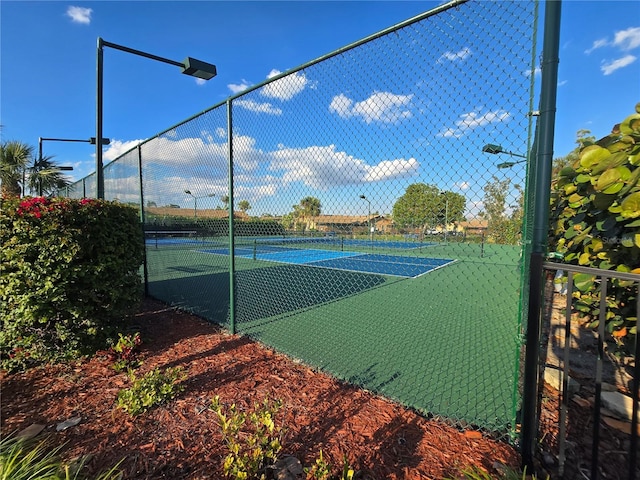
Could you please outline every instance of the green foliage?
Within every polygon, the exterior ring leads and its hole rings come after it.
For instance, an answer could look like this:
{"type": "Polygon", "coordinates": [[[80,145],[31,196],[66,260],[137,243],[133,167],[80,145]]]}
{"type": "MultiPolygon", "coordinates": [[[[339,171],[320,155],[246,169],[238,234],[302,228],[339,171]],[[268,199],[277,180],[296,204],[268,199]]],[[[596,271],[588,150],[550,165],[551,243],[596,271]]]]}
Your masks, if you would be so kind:
{"type": "Polygon", "coordinates": [[[127,413],[133,416],[141,414],[145,412],[154,406],[161,404],[172,399],[180,393],[184,391],[184,386],[180,383],[186,380],[187,376],[183,369],[179,367],[167,368],[164,372],[157,368],[149,372],[140,378],[137,378],[133,372],[129,372],[129,378],[132,384],[131,388],[123,389],[118,393],[117,402],[117,407],[122,409],[127,413]]]}
{"type": "MultiPolygon", "coordinates": [[[[82,458],[72,464],[66,464],[60,460],[59,456],[62,446],[52,448],[48,439],[37,441],[18,438],[14,436],[5,436],[0,442],[0,480],[75,480],[88,479],[81,473],[88,457],[82,458]]],[[[96,480],[119,480],[123,477],[117,466],[92,478],[96,480]]]]}
{"type": "Polygon", "coordinates": [[[229,453],[225,459],[223,468],[226,476],[237,480],[246,479],[259,479],[263,480],[267,478],[267,469],[277,461],[278,454],[282,448],[281,441],[285,432],[284,428],[275,425],[275,418],[282,405],[280,401],[270,401],[266,399],[260,404],[255,404],[253,412],[247,413],[239,411],[235,404],[227,407],[221,404],[220,399],[217,395],[212,401],[211,407],[217,415],[220,428],[229,453]]]}
{"type": "MultiPolygon", "coordinates": [[[[551,204],[551,217],[550,248],[563,255],[565,263],[623,272],[640,273],[640,183],[640,102],[636,107],[636,113],[629,116],[620,124],[615,126],[611,134],[595,142],[584,142],[571,166],[563,168],[553,180],[551,204]]],[[[636,289],[631,287],[630,282],[616,280],[610,283],[607,298],[608,309],[606,323],[607,330],[620,342],[629,333],[634,334],[636,289]]],[[[595,328],[598,324],[600,286],[591,275],[580,274],[574,276],[576,288],[574,306],[580,313],[595,319],[590,325],[595,328]]]]}
{"type": "Polygon", "coordinates": [[[136,209],[110,202],[92,200],[48,199],[38,196],[21,199],[2,198],[0,212],[0,299],[2,312],[0,338],[0,361],[3,368],[12,370],[48,362],[74,358],[105,348],[109,340],[126,323],[127,315],[132,312],[141,298],[142,288],[139,272],[144,252],[143,238],[136,209]]]}
{"type": "Polygon", "coordinates": [[[293,212],[290,214],[293,221],[293,225],[294,229],[303,231],[309,228],[312,218],[320,215],[322,206],[320,200],[315,197],[308,196],[302,199],[299,204],[293,206],[293,212]]]}
{"type": "Polygon", "coordinates": [[[522,473],[510,468],[504,468],[502,473],[497,478],[479,467],[468,467],[460,470],[461,476],[457,480],[497,480],[495,479],[504,480],[538,480],[537,475],[527,475],[526,470],[522,473]]]}
{"type": "Polygon", "coordinates": [[[34,147],[18,141],[7,141],[0,144],[0,185],[2,197],[19,197],[24,188],[22,184],[23,175],[27,167],[33,156],[34,147]]]}
{"type": "Polygon", "coordinates": [[[137,358],[137,347],[142,343],[140,335],[137,331],[135,334],[122,335],[121,333],[118,333],[119,339],[109,350],[110,356],[114,362],[113,365],[114,370],[119,371],[133,369],[139,367],[141,363],[137,358]]]}
{"type": "Polygon", "coordinates": [[[331,465],[324,459],[322,450],[319,450],[319,456],[315,460],[314,464],[310,467],[304,469],[308,479],[319,480],[329,480],[331,472],[331,465]]]}
{"type": "Polygon", "coordinates": [[[465,196],[449,191],[440,191],[437,186],[420,183],[416,183],[408,186],[405,192],[396,202],[393,207],[393,216],[395,224],[401,228],[420,228],[423,232],[430,228],[463,220],[463,215],[466,204],[465,196]]]}
{"type": "Polygon", "coordinates": [[[494,243],[514,245],[520,241],[522,233],[524,206],[524,193],[521,187],[517,184],[512,186],[517,194],[517,203],[509,206],[507,202],[511,189],[511,179],[500,180],[494,176],[492,181],[487,183],[484,188],[485,196],[483,201],[485,210],[481,215],[488,220],[487,231],[490,241],[494,243]]]}

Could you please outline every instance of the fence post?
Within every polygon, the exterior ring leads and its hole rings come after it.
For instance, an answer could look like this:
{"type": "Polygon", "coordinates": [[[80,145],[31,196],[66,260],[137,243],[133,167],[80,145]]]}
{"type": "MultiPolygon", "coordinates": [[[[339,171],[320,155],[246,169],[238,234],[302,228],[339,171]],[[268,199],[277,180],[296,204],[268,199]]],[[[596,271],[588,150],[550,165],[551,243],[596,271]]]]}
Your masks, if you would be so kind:
{"type": "Polygon", "coordinates": [[[539,129],[535,135],[533,151],[531,155],[536,193],[534,206],[533,227],[533,240],[530,264],[529,300],[526,337],[526,345],[523,386],[521,445],[523,466],[529,471],[533,470],[533,460],[538,427],[537,420],[538,374],[540,324],[543,300],[543,264],[547,246],[551,174],[555,122],[561,6],[561,0],[546,0],[545,5],[545,15],[542,66],[542,76],[540,106],[539,129]]]}
{"type": "Polygon", "coordinates": [[[233,140],[232,107],[231,98],[227,102],[227,125],[228,147],[228,196],[229,226],[228,230],[229,240],[229,329],[232,334],[236,334],[235,317],[235,265],[234,246],[235,242],[234,237],[234,192],[233,188],[234,184],[233,179],[233,140]]]}
{"type": "Polygon", "coordinates": [[[143,236],[144,248],[143,266],[144,288],[145,297],[148,296],[148,269],[146,249],[145,222],[144,203],[143,184],[142,161],[141,145],[137,145],[138,157],[139,186],[140,196],[139,194],[140,202],[140,219],[143,236]]]}

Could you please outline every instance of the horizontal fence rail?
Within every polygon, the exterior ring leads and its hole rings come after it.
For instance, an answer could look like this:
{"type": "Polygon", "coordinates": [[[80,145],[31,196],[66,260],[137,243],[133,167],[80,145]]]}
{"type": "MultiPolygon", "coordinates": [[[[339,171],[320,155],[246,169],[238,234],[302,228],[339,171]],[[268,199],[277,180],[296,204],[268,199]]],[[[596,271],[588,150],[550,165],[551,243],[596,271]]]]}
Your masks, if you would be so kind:
{"type": "MultiPolygon", "coordinates": [[[[528,153],[531,138],[537,2],[472,1],[449,3],[287,72],[272,72],[271,78],[151,138],[104,167],[105,198],[139,207],[146,235],[145,277],[148,294],[248,336],[341,379],[379,393],[429,415],[462,425],[513,437],[521,398],[518,385],[523,299],[523,256],[528,244],[525,209],[532,196],[525,191],[526,161],[511,162],[510,152],[528,153]]],[[[70,186],[69,195],[96,195],[93,177],[70,186]]]]}
{"type": "MultiPolygon", "coordinates": [[[[622,452],[603,452],[608,458],[602,458],[601,434],[603,426],[603,406],[602,402],[604,366],[607,360],[605,356],[607,342],[612,343],[612,334],[606,329],[608,304],[612,299],[607,295],[612,281],[622,281],[630,283],[625,287],[635,292],[635,328],[638,329],[640,316],[640,275],[551,262],[544,262],[545,270],[555,275],[557,288],[565,298],[562,329],[561,350],[558,354],[562,375],[560,390],[559,435],[557,441],[558,473],[561,478],[574,478],[565,476],[568,464],[580,470],[585,461],[589,462],[589,479],[594,480],[600,477],[600,463],[604,461],[609,463],[618,462],[621,455],[626,463],[627,479],[638,479],[638,410],[640,367],[637,361],[640,350],[640,342],[634,339],[632,352],[627,353],[632,356],[633,371],[629,402],[631,406],[628,443],[622,452]],[[586,458],[579,458],[576,452],[568,453],[568,432],[572,422],[571,415],[570,390],[572,356],[583,352],[576,351],[576,346],[573,339],[576,335],[572,329],[576,320],[572,317],[577,313],[575,293],[582,291],[576,284],[585,281],[585,275],[593,278],[598,288],[599,299],[596,330],[594,330],[596,346],[591,370],[594,389],[592,413],[591,449],[586,458]],[[583,275],[579,282],[575,275],[583,275]]],[[[549,305],[553,300],[553,294],[546,299],[549,305]]],[[[626,386],[619,386],[618,390],[627,390],[626,386]]],[[[579,333],[588,334],[588,330],[583,329],[579,333]]]]}

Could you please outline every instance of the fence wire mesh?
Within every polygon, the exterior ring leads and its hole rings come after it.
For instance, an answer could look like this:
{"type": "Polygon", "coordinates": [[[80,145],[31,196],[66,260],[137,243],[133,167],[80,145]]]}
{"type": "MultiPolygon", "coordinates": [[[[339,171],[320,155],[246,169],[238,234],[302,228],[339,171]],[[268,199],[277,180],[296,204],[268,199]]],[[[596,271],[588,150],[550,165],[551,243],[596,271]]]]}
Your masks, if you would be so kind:
{"type": "Polygon", "coordinates": [[[531,139],[532,54],[537,3],[474,1],[441,7],[255,87],[151,139],[105,168],[105,196],[142,205],[146,235],[148,290],[152,296],[187,309],[343,379],[434,416],[496,432],[514,432],[517,406],[520,335],[522,230],[524,221],[526,155],[531,139]]]}

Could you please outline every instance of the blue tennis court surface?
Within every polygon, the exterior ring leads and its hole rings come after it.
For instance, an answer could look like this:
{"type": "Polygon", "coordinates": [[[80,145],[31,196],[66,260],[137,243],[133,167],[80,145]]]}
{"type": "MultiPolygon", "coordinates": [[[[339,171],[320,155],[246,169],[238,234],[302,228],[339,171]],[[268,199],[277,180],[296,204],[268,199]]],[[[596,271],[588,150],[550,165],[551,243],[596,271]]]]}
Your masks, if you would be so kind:
{"type": "MultiPolygon", "coordinates": [[[[454,262],[452,259],[424,258],[355,252],[334,251],[310,249],[299,250],[257,251],[250,247],[235,247],[235,255],[242,258],[300,265],[315,267],[403,277],[408,278],[414,278],[454,262]]],[[[197,250],[201,253],[224,255],[228,255],[230,251],[226,248],[197,250]]]]}

